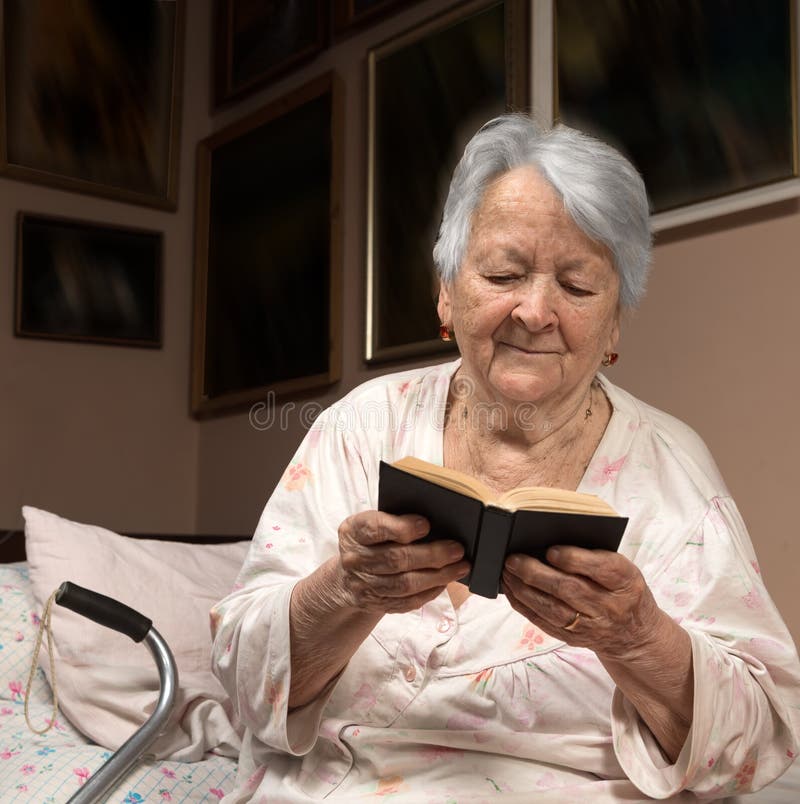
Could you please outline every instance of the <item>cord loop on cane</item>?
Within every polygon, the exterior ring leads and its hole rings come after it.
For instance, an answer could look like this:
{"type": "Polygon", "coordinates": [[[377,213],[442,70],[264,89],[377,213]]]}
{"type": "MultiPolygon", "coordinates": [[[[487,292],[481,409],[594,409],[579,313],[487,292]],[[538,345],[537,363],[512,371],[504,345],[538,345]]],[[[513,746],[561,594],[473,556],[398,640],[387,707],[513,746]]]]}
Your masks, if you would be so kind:
{"type": "Polygon", "coordinates": [[[52,728],[56,721],[58,710],[58,703],[55,664],[51,625],[51,611],[58,590],[55,590],[48,599],[40,621],[25,692],[24,709],[26,724],[31,731],[38,735],[44,734],[52,728]],[[29,702],[32,685],[36,670],[43,637],[46,631],[50,670],[50,678],[53,696],[53,712],[49,723],[44,729],[37,729],[32,725],[29,715],[29,702]]]}

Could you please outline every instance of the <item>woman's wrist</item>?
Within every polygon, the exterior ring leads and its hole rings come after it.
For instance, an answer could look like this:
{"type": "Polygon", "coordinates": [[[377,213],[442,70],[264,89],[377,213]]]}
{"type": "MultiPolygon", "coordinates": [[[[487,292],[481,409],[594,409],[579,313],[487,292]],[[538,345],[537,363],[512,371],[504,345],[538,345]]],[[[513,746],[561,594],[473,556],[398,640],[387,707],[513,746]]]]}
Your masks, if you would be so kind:
{"type": "Polygon", "coordinates": [[[313,627],[317,626],[323,616],[327,625],[334,626],[352,621],[372,622],[374,626],[380,619],[380,615],[367,612],[353,604],[343,584],[343,575],[338,558],[331,558],[318,567],[313,573],[300,580],[294,587],[290,603],[290,617],[293,627],[307,623],[313,627]]]}
{"type": "Polygon", "coordinates": [[[692,646],[689,634],[660,609],[659,625],[639,644],[634,646],[623,656],[597,655],[619,690],[634,706],[671,761],[675,761],[685,741],[693,719],[694,686],[692,646]]]}
{"type": "Polygon", "coordinates": [[[290,602],[291,681],[288,705],[290,709],[309,703],[343,670],[352,656],[383,615],[365,611],[348,603],[337,574],[338,559],[331,559],[295,585],[290,602]]]}

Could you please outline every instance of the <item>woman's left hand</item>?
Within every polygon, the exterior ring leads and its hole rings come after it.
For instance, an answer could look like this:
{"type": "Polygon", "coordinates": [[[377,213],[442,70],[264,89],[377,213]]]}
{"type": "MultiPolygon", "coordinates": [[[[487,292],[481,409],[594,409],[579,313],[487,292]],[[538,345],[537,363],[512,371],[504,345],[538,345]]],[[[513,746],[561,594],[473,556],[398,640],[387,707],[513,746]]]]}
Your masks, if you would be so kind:
{"type": "Polygon", "coordinates": [[[548,550],[547,564],[529,556],[519,554],[507,557],[502,579],[503,590],[514,609],[550,635],[571,645],[589,648],[601,658],[620,661],[634,655],[659,638],[665,615],[659,608],[639,569],[621,554],[602,550],[589,550],[572,546],[562,546],[548,550]]]}

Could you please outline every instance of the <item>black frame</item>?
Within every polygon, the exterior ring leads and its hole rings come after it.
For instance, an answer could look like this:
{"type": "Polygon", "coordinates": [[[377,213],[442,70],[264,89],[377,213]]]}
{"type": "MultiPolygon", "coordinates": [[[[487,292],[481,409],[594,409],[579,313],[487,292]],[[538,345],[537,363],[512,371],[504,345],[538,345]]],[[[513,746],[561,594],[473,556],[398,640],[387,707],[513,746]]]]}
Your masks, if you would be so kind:
{"type": "Polygon", "coordinates": [[[454,352],[455,343],[443,343],[438,337],[438,320],[435,309],[436,282],[431,253],[450,176],[467,140],[489,116],[507,111],[526,111],[529,105],[529,25],[527,0],[472,0],[397,36],[368,52],[368,121],[369,153],[368,180],[365,360],[368,364],[454,352]],[[487,70],[486,53],[492,48],[500,53],[487,70]]]}
{"type": "Polygon", "coordinates": [[[248,20],[237,20],[237,9],[243,5],[239,0],[215,0],[213,106],[217,107],[246,96],[314,58],[326,46],[328,22],[326,0],[299,0],[298,4],[278,3],[262,3],[260,7],[250,1],[245,10],[256,15],[248,20]]]}
{"type": "Polygon", "coordinates": [[[170,2],[140,1],[132,17],[130,4],[95,4],[82,16],[69,16],[67,8],[56,30],[36,4],[21,0],[2,0],[3,44],[0,71],[0,172],[11,178],[174,211],[177,205],[185,14],[185,0],[170,2]]]}
{"type": "Polygon", "coordinates": [[[195,275],[191,406],[194,416],[204,416],[252,405],[271,393],[284,395],[326,386],[339,379],[341,370],[341,190],[343,127],[343,92],[340,80],[331,72],[282,97],[197,144],[197,195],[195,229],[195,275]]]}
{"type": "Polygon", "coordinates": [[[162,344],[162,281],[163,237],[162,232],[22,212],[18,215],[16,273],[15,336],[88,342],[141,347],[160,348],[162,344]]]}
{"type": "Polygon", "coordinates": [[[796,0],[783,0],[757,5],[747,0],[706,0],[695,2],[614,4],[614,15],[604,0],[554,0],[554,111],[556,119],[594,134],[625,152],[643,175],[650,195],[652,212],[656,215],[798,178],[797,107],[796,0]],[[579,58],[586,50],[579,45],[590,34],[595,44],[591,59],[579,58]]]}

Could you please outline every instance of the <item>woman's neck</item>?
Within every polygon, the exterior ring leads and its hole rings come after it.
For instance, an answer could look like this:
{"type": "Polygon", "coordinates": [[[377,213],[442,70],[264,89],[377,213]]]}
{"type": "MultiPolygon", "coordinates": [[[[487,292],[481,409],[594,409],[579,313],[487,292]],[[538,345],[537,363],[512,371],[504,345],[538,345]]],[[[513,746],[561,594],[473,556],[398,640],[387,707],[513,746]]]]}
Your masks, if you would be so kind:
{"type": "Polygon", "coordinates": [[[538,485],[576,489],[611,417],[611,406],[598,383],[594,382],[563,404],[558,411],[523,403],[513,405],[483,402],[474,394],[459,396],[457,380],[452,384],[456,390],[449,406],[445,432],[445,464],[476,477],[498,493],[523,485],[538,485]]]}

